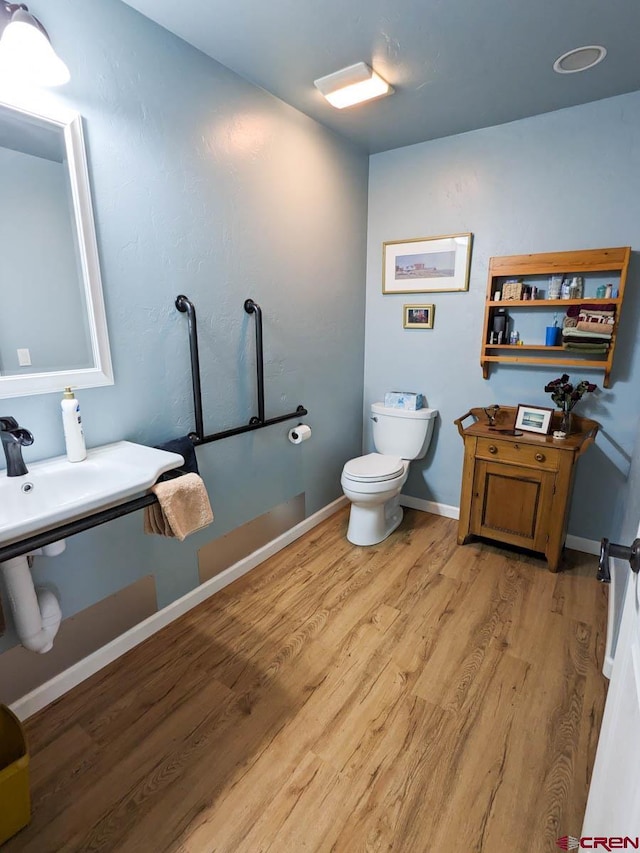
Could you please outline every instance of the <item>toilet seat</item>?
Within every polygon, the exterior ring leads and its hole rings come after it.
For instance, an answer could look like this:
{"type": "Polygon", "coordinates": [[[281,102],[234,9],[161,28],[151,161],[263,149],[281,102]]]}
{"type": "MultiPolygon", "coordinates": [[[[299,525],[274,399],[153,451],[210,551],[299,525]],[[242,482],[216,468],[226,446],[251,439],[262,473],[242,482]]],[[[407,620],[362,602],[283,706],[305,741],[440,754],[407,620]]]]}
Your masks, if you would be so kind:
{"type": "Polygon", "coordinates": [[[351,460],[344,465],[343,472],[343,477],[353,482],[360,483],[374,483],[385,482],[396,478],[405,472],[405,461],[398,457],[375,453],[371,453],[351,460]]]}

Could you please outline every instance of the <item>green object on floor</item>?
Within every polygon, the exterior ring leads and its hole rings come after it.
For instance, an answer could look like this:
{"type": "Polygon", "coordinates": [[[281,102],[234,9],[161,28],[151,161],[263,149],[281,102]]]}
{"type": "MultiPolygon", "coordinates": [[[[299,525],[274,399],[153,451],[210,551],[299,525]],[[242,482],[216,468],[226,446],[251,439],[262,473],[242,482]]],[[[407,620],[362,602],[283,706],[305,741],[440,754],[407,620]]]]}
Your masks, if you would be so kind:
{"type": "Polygon", "coordinates": [[[24,729],[20,721],[6,705],[0,705],[0,846],[30,822],[31,813],[29,783],[29,757],[24,729]]]}

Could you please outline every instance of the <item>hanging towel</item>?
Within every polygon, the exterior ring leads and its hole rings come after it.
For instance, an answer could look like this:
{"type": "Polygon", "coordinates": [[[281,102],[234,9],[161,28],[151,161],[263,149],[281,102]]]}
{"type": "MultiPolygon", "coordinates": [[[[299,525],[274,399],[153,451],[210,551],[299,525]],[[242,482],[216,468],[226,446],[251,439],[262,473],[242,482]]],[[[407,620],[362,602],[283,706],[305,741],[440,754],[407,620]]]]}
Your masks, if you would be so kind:
{"type": "Polygon", "coordinates": [[[199,474],[198,464],[193,443],[187,435],[156,445],[156,448],[179,454],[184,458],[184,465],[164,473],[159,479],[160,482],[171,479],[186,473],[190,473],[199,474]]]}
{"type": "Polygon", "coordinates": [[[144,521],[144,532],[178,538],[181,542],[190,534],[210,524],[214,518],[205,486],[200,476],[194,473],[189,473],[171,480],[156,483],[151,489],[159,501],[145,508],[144,521]]]}

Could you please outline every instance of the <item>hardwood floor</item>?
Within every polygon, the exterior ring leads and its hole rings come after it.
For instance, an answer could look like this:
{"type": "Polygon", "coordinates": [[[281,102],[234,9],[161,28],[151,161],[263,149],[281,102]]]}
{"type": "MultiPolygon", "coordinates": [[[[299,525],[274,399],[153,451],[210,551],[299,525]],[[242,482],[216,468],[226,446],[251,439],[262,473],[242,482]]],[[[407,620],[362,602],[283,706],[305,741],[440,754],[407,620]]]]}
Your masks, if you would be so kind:
{"type": "Polygon", "coordinates": [[[600,675],[606,619],[606,591],[595,581],[595,558],[568,551],[569,570],[554,576],[541,561],[486,544],[456,545],[456,521],[413,511],[386,543],[361,549],[345,541],[346,511],[334,517],[83,684],[27,722],[32,756],[33,821],[6,846],[6,853],[103,850],[196,853],[298,853],[302,851],[483,851],[497,853],[555,851],[558,836],[579,835],[605,696],[606,680],[600,675]]]}

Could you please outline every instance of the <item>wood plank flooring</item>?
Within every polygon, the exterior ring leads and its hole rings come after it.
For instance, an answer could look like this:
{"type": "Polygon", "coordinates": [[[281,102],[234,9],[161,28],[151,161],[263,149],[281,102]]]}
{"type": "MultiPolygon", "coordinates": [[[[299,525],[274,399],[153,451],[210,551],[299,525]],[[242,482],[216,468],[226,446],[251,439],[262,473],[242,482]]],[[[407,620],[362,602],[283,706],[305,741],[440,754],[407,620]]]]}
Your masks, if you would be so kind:
{"type": "Polygon", "coordinates": [[[595,558],[567,551],[568,570],[554,576],[540,560],[485,544],[456,545],[456,522],[412,510],[389,540],[372,548],[355,548],[345,540],[347,513],[343,511],[113,664],[27,722],[32,756],[33,821],[6,846],[6,853],[110,850],[141,853],[299,853],[303,851],[402,851],[408,853],[555,851],[558,836],[579,835],[606,691],[606,680],[600,675],[606,622],[606,591],[595,580],[595,558]]]}

